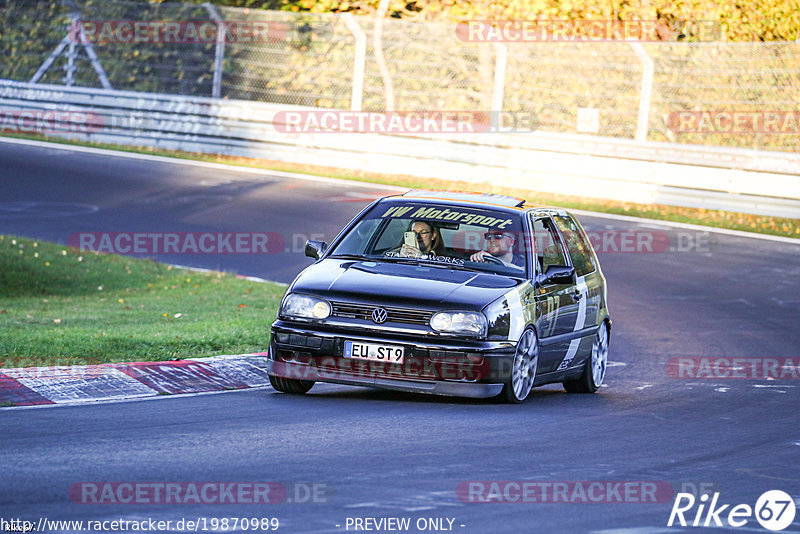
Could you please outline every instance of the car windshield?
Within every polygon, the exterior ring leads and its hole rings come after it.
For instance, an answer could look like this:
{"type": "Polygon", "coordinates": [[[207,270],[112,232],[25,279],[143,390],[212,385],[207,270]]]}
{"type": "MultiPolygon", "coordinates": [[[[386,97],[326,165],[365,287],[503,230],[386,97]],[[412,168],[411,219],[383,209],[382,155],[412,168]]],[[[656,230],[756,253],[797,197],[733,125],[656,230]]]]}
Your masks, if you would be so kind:
{"type": "Polygon", "coordinates": [[[377,204],[359,220],[331,251],[330,256],[386,261],[437,264],[447,267],[488,272],[521,277],[526,273],[526,257],[520,216],[506,211],[441,204],[419,203],[404,201],[390,201],[377,204]]]}

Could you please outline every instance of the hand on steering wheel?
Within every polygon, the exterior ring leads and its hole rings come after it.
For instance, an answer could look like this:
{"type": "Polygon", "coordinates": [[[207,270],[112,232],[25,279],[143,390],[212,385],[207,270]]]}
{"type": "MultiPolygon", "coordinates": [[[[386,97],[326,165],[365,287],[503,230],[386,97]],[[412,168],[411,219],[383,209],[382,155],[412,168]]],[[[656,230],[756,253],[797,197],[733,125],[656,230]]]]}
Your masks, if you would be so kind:
{"type": "Polygon", "coordinates": [[[492,255],[486,251],[480,251],[469,256],[471,261],[480,262],[486,262],[501,265],[505,265],[505,262],[498,258],[492,255]]]}

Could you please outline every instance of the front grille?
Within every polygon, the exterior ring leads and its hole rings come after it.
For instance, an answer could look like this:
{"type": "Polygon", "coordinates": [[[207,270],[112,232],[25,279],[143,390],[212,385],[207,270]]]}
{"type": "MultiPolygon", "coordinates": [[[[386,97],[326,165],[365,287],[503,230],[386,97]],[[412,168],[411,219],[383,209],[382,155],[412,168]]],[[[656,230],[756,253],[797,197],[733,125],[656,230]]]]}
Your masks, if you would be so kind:
{"type": "Polygon", "coordinates": [[[387,312],[387,322],[391,322],[421,325],[428,325],[431,317],[433,313],[428,311],[415,309],[383,306],[355,304],[339,302],[332,302],[332,316],[337,317],[358,319],[372,322],[372,311],[378,307],[384,308],[387,312]]]}

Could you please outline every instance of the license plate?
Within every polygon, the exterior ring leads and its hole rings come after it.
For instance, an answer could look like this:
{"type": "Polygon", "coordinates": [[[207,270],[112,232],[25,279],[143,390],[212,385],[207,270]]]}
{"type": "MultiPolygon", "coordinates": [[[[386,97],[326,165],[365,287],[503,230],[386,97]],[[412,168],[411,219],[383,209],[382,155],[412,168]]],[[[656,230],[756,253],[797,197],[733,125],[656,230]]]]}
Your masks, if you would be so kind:
{"type": "Polygon", "coordinates": [[[401,364],[404,362],[404,347],[348,341],[344,342],[344,357],[347,358],[370,360],[401,364]]]}

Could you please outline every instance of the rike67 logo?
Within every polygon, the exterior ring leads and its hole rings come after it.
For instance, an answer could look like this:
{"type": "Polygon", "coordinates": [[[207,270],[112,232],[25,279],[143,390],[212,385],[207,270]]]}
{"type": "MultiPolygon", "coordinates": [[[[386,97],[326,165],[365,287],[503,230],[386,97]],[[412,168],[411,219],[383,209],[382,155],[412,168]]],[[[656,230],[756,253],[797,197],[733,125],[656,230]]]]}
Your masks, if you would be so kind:
{"type": "Polygon", "coordinates": [[[754,517],[762,527],[771,531],[780,531],[786,529],[794,520],[796,513],[796,504],[790,495],[780,490],[770,490],[762,494],[757,500],[754,508],[747,504],[732,505],[719,503],[720,492],[714,492],[709,503],[709,494],[702,494],[698,500],[690,493],[677,493],[667,525],[671,527],[675,523],[683,527],[743,527],[754,517]]]}

